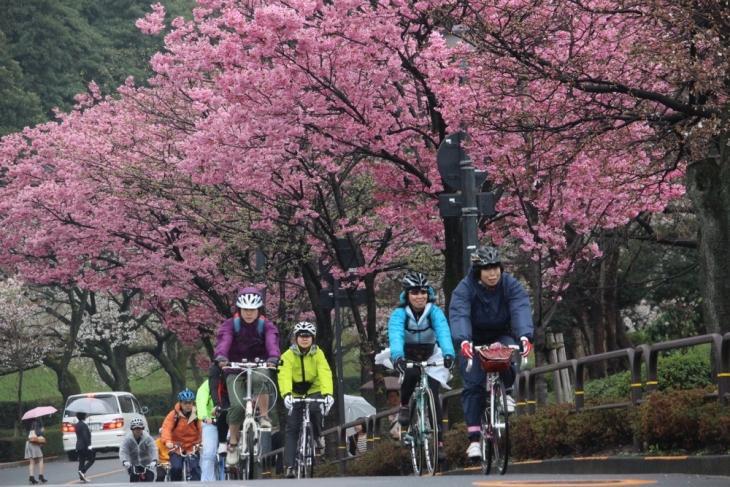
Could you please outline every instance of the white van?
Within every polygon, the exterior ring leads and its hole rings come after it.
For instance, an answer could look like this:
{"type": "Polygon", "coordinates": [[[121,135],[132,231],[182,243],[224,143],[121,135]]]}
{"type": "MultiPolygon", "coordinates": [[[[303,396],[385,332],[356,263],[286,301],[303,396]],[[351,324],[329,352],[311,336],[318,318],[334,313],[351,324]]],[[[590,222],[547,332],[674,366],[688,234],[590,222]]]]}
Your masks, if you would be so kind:
{"type": "Polygon", "coordinates": [[[141,407],[134,395],[128,392],[98,392],[71,396],[67,399],[62,419],[63,445],[69,461],[77,461],[75,424],[79,422],[76,416],[76,412],[84,412],[80,405],[93,404],[94,408],[92,413],[87,415],[86,421],[92,433],[92,447],[94,451],[101,452],[118,451],[123,437],[130,429],[130,423],[133,418],[138,417],[142,419],[145,425],[145,429],[149,434],[149,429],[145,415],[148,411],[147,407],[141,407]]]}

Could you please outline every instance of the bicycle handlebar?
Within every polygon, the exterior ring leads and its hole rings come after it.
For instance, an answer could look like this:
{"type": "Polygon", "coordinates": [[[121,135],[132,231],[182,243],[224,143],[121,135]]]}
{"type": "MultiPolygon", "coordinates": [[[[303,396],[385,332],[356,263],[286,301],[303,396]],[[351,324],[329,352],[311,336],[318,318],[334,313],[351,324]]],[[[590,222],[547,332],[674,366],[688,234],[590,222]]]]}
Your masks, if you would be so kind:
{"type": "MultiPolygon", "coordinates": [[[[412,361],[406,359],[406,367],[408,369],[417,367],[422,369],[426,367],[439,366],[443,366],[444,362],[442,361],[431,362],[423,361],[412,361]]],[[[402,384],[404,379],[404,374],[399,374],[399,384],[402,384]]]]}
{"type": "MultiPolygon", "coordinates": [[[[502,348],[509,348],[520,352],[523,351],[523,347],[521,343],[517,345],[501,345],[502,348]]],[[[473,351],[476,353],[483,349],[489,349],[493,344],[491,345],[486,345],[472,346],[473,351]]],[[[522,357],[518,370],[519,371],[523,370],[527,364],[527,357],[522,357]]],[[[472,359],[468,359],[467,363],[466,372],[470,372],[473,364],[473,357],[472,359]]]]}
{"type": "Polygon", "coordinates": [[[182,445],[178,443],[178,444],[174,445],[170,450],[171,452],[177,450],[179,455],[185,457],[185,456],[189,456],[194,454],[201,450],[202,450],[202,444],[193,444],[193,450],[190,452],[186,452],[182,450],[182,445]]]}
{"type": "MultiPolygon", "coordinates": [[[[326,400],[323,398],[316,398],[300,397],[298,398],[292,397],[292,403],[303,403],[307,404],[314,403],[326,404],[326,400]]],[[[329,414],[330,408],[326,406],[324,413],[325,416],[329,414]]],[[[291,415],[293,409],[289,409],[288,415],[291,415]]]]}
{"type": "Polygon", "coordinates": [[[267,361],[257,361],[255,362],[228,362],[228,364],[221,369],[225,371],[234,370],[262,368],[272,368],[267,361]]]}

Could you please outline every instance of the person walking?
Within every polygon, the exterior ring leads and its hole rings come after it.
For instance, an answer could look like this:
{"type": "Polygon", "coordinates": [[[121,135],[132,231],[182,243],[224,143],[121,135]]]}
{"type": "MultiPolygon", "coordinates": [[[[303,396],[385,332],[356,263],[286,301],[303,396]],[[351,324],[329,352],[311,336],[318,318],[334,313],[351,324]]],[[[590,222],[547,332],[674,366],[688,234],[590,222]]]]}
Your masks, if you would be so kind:
{"type": "Polygon", "coordinates": [[[28,419],[23,421],[25,426],[26,434],[25,454],[24,458],[29,460],[29,484],[32,485],[40,483],[46,483],[47,481],[44,477],[44,458],[40,443],[33,443],[29,441],[31,431],[35,432],[36,436],[42,436],[44,429],[41,422],[34,419],[28,419]],[[37,460],[39,477],[36,481],[34,474],[34,468],[37,460]]]}
{"type": "Polygon", "coordinates": [[[88,470],[95,462],[95,453],[92,447],[92,435],[87,423],[85,421],[87,414],[83,412],[77,412],[76,415],[78,421],[75,426],[75,431],[77,439],[76,446],[76,450],[79,462],[78,469],[79,478],[81,482],[89,482],[85,474],[88,470]]]}
{"type": "MultiPolygon", "coordinates": [[[[227,366],[229,362],[254,362],[258,360],[265,361],[269,367],[276,368],[281,355],[279,344],[279,331],[273,323],[260,314],[260,308],[264,305],[260,291],[253,287],[245,287],[238,292],[236,300],[237,313],[220,325],[216,336],[215,363],[222,368],[227,366]]],[[[245,406],[242,400],[246,395],[246,375],[232,371],[226,373],[226,388],[231,402],[227,417],[230,439],[226,462],[229,466],[238,464],[238,435],[245,416],[245,406]]],[[[263,370],[258,370],[252,376],[252,388],[260,412],[259,423],[262,428],[272,428],[268,415],[269,407],[269,384],[270,380],[263,370]]]]}
{"type": "Polygon", "coordinates": [[[433,395],[438,427],[438,453],[439,463],[447,460],[443,447],[442,418],[441,402],[439,395],[439,380],[433,377],[440,372],[447,377],[451,376],[445,369],[451,370],[455,362],[455,353],[448,322],[442,310],[435,303],[435,293],[428,280],[427,276],[419,272],[411,272],[404,277],[402,283],[402,292],[399,299],[400,304],[392,313],[388,323],[388,331],[391,359],[397,372],[404,376],[400,392],[400,408],[398,418],[399,423],[405,427],[410,424],[410,413],[409,402],[420,379],[422,371],[418,368],[407,368],[407,360],[437,362],[442,358],[444,367],[431,367],[426,370],[429,375],[428,383],[433,395]]]}
{"type": "MultiPolygon", "coordinates": [[[[472,272],[458,284],[452,295],[449,310],[452,335],[455,341],[461,344],[460,350],[461,354],[460,368],[463,381],[462,404],[467,425],[467,432],[470,444],[466,455],[473,460],[481,460],[481,449],[479,443],[481,432],[481,413],[486,395],[486,374],[479,365],[474,366],[467,372],[467,363],[474,357],[473,347],[492,344],[498,342],[504,345],[514,345],[518,340],[522,342],[522,356],[527,357],[531,352],[534,329],[530,301],[526,291],[518,280],[505,272],[498,249],[486,245],[472,255],[472,272]]],[[[510,395],[517,373],[515,361],[509,369],[500,375],[506,391],[510,395]]],[[[514,409],[514,401],[509,395],[507,399],[509,412],[514,409]]]]}
{"type": "Polygon", "coordinates": [[[123,437],[119,451],[119,456],[123,466],[127,469],[130,476],[130,483],[145,482],[153,482],[155,478],[155,472],[158,456],[158,450],[155,442],[149,434],[144,429],[144,423],[141,418],[137,417],[131,420],[130,425],[130,431],[123,437]],[[145,471],[141,473],[135,472],[134,467],[141,466],[147,467],[145,471]]]}

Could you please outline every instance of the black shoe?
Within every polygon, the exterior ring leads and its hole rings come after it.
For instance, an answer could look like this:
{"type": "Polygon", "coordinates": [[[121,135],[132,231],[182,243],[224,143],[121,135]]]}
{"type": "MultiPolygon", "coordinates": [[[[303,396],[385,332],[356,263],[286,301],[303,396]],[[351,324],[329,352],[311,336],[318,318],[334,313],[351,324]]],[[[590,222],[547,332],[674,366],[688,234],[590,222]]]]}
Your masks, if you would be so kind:
{"type": "Polygon", "coordinates": [[[43,475],[39,475],[39,482],[44,483],[48,482],[47,481],[47,479],[45,479],[43,475]]]}
{"type": "Polygon", "coordinates": [[[29,479],[29,484],[31,485],[38,484],[38,483],[33,476],[30,476],[29,479]]]}
{"type": "Polygon", "coordinates": [[[437,452],[438,458],[438,462],[441,463],[446,462],[447,458],[447,456],[443,448],[443,445],[439,445],[438,448],[438,454],[437,452]]]}
{"type": "Polygon", "coordinates": [[[410,423],[410,410],[408,406],[401,406],[401,407],[398,414],[398,422],[404,427],[409,425],[410,423]]]}
{"type": "Polygon", "coordinates": [[[288,467],[286,473],[286,478],[291,479],[295,478],[295,475],[294,471],[292,467],[288,467]]]}

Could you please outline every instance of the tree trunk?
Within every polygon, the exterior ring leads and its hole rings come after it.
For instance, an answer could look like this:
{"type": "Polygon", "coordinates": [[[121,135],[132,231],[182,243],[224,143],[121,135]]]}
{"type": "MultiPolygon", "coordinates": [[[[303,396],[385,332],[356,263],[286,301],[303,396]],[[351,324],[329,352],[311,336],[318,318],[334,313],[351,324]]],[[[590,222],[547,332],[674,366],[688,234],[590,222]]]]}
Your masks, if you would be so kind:
{"type": "MultiPolygon", "coordinates": [[[[686,185],[687,191],[699,220],[698,240],[699,246],[699,285],[702,298],[702,309],[707,332],[724,334],[730,330],[730,261],[730,167],[726,160],[727,156],[723,153],[721,165],[709,158],[692,164],[687,167],[686,185]]],[[[727,144],[721,144],[724,153],[727,144]]]]}

